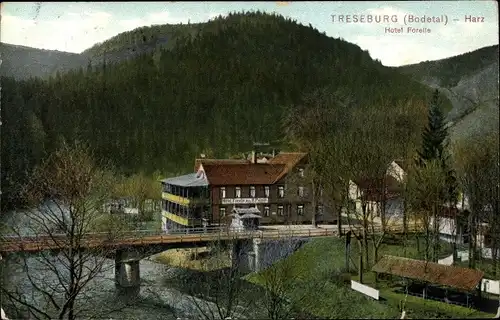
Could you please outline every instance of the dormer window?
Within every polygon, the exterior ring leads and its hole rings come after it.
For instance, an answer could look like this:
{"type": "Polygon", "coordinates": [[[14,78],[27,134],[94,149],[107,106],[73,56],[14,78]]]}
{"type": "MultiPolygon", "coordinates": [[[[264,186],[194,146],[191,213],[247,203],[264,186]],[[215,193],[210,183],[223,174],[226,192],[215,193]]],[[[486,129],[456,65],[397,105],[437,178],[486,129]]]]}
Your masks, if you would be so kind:
{"type": "Polygon", "coordinates": [[[235,198],[241,198],[241,189],[240,187],[236,187],[235,190],[235,198]]]}
{"type": "Polygon", "coordinates": [[[298,170],[299,174],[300,177],[304,177],[304,169],[303,168],[299,168],[298,170]]]}

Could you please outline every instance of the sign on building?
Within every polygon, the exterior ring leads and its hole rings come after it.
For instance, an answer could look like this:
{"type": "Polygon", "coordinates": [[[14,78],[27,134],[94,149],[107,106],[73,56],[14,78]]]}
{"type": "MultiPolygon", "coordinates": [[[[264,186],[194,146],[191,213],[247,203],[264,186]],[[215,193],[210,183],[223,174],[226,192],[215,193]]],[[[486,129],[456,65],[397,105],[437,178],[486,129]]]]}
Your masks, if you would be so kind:
{"type": "Polygon", "coordinates": [[[220,202],[223,204],[249,204],[264,203],[268,203],[270,199],[266,198],[225,198],[220,202]]]}

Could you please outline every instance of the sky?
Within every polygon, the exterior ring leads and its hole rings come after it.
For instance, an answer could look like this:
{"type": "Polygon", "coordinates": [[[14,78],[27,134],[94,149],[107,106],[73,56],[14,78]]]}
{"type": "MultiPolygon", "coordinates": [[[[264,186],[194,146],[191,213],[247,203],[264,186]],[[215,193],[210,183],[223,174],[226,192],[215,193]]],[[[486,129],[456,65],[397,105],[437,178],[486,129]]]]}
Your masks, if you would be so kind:
{"type": "Polygon", "coordinates": [[[1,42],[39,48],[79,53],[95,44],[110,38],[120,33],[144,26],[159,24],[170,24],[203,22],[217,16],[233,12],[256,10],[274,12],[293,19],[305,25],[311,25],[328,36],[342,39],[356,44],[364,50],[368,50],[372,58],[380,60],[385,66],[396,66],[440,59],[472,51],[482,47],[498,44],[498,5],[496,1],[443,1],[327,2],[279,2],[268,2],[56,2],[1,2],[1,42]],[[369,15],[373,18],[388,15],[393,21],[376,23],[354,22],[355,16],[367,20],[369,15]],[[410,16],[429,19],[442,18],[444,22],[411,22],[410,16]],[[407,28],[417,28],[431,30],[425,33],[409,33],[407,28]],[[403,28],[401,33],[387,33],[387,28],[398,31],[403,28]],[[466,21],[466,17],[480,17],[475,21],[466,21]],[[344,21],[339,21],[341,15],[344,21]],[[347,15],[351,19],[347,22],[347,15]]]}

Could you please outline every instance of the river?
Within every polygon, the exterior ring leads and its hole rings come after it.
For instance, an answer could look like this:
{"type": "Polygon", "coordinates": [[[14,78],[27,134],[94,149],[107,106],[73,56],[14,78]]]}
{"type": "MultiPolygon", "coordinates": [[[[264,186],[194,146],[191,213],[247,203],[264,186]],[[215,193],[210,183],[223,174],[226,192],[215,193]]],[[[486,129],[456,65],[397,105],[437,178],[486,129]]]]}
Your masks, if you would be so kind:
{"type": "MultiPolygon", "coordinates": [[[[192,297],[174,288],[168,284],[178,275],[190,271],[158,263],[150,259],[141,259],[140,266],[141,286],[139,290],[121,292],[115,287],[114,276],[114,260],[105,259],[102,271],[90,281],[81,295],[78,310],[83,310],[88,316],[82,315],[82,319],[97,315],[101,318],[126,320],[139,319],[154,319],[171,320],[180,318],[197,319],[204,318],[203,314],[210,313],[216,309],[215,305],[209,302],[192,297]],[[98,313],[99,309],[103,313],[98,313]]],[[[24,258],[15,255],[11,255],[4,258],[1,262],[2,286],[11,290],[20,290],[39,307],[43,310],[47,310],[42,298],[37,295],[33,298],[35,291],[33,282],[44,285],[47,287],[61,282],[56,279],[56,272],[47,271],[47,265],[43,263],[48,258],[35,255],[24,258]]],[[[3,296],[4,309],[10,319],[16,318],[3,296]]],[[[12,217],[19,217],[23,215],[18,212],[7,214],[5,221],[10,220],[12,226],[12,217]]],[[[60,265],[60,261],[54,256],[53,265],[60,265]]],[[[245,318],[240,313],[237,318],[245,318]]],[[[19,222],[23,219],[15,219],[19,222]]]]}

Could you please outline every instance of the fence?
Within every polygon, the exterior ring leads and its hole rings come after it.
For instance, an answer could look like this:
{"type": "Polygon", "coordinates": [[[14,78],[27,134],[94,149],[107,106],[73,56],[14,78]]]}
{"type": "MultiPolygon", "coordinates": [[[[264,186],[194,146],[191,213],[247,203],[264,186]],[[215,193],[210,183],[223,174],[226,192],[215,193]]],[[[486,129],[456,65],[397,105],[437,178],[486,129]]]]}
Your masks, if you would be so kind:
{"type": "Polygon", "coordinates": [[[453,265],[454,261],[454,259],[453,254],[445,258],[441,259],[438,260],[438,264],[450,266],[453,265]]]}
{"type": "Polygon", "coordinates": [[[376,300],[379,300],[379,290],[373,288],[360,283],[353,280],[351,280],[351,288],[354,290],[364,294],[376,300]]]}

